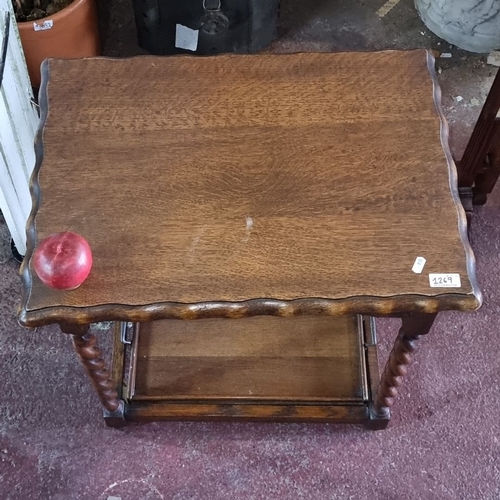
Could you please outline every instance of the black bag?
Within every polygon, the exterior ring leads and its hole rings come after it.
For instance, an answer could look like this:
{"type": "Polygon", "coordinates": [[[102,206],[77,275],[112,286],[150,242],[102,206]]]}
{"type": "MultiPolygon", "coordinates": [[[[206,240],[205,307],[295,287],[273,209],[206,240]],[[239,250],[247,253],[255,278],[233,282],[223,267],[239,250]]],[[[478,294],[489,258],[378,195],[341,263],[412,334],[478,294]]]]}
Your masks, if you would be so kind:
{"type": "Polygon", "coordinates": [[[151,53],[159,55],[186,53],[205,55],[228,52],[241,53],[250,53],[259,51],[271,43],[276,36],[279,7],[279,0],[134,0],[135,16],[140,46],[151,53]]]}

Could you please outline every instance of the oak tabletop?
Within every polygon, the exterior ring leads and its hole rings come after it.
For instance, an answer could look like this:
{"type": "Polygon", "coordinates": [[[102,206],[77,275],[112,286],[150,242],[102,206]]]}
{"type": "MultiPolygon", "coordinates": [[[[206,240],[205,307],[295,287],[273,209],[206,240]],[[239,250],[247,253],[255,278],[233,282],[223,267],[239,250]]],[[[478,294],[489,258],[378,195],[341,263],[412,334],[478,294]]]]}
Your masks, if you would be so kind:
{"type": "Polygon", "coordinates": [[[36,145],[37,163],[32,181],[33,209],[28,226],[28,250],[22,270],[24,293],[19,312],[20,323],[30,326],[64,321],[83,322],[121,319],[139,321],[163,318],[236,317],[260,314],[397,314],[405,311],[474,310],[480,306],[481,296],[475,280],[474,257],[467,238],[466,219],[457,194],[455,166],[448,146],[448,128],[442,113],[432,54],[422,50],[408,52],[229,55],[210,57],[143,57],[128,59],[49,60],[44,63],[41,96],[42,122],[36,145]],[[59,231],[73,231],[85,237],[93,250],[94,264],[90,277],[76,290],[64,292],[46,288],[32,270],[31,253],[42,238],[59,231]],[[454,275],[452,288],[431,282],[433,273],[454,275]],[[418,256],[426,260],[421,273],[412,270],[418,256]]]}

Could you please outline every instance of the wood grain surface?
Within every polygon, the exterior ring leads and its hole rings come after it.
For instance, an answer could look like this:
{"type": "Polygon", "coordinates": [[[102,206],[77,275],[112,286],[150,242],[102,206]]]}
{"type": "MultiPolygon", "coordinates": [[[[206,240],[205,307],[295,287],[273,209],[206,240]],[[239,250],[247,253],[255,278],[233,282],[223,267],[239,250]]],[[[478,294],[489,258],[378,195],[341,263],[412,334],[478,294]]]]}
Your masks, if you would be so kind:
{"type": "Polygon", "coordinates": [[[297,318],[254,317],[237,320],[207,319],[194,322],[178,320],[157,321],[141,325],[138,335],[135,393],[131,397],[132,402],[140,401],[200,399],[224,399],[317,401],[362,403],[368,397],[364,386],[362,357],[364,352],[355,316],[328,317],[322,316],[297,318]]]}
{"type": "Polygon", "coordinates": [[[49,60],[41,103],[44,122],[37,145],[38,161],[32,184],[34,206],[28,230],[29,248],[23,271],[25,293],[20,310],[20,322],[32,326],[64,318],[77,322],[117,319],[148,320],[153,318],[218,316],[270,313],[287,315],[298,313],[291,301],[300,301],[299,313],[363,312],[385,314],[412,308],[429,312],[445,309],[477,309],[482,299],[474,278],[474,259],[467,240],[465,215],[457,197],[455,168],[447,143],[447,127],[442,116],[431,54],[421,51],[403,52],[236,56],[66,60],[49,60]],[[77,290],[64,292],[48,289],[33,275],[30,256],[39,241],[53,232],[70,230],[84,235],[94,253],[94,267],[88,280],[77,290]],[[428,273],[459,273],[462,288],[430,288],[428,273]],[[422,275],[411,271],[417,255],[428,260],[422,275]]]}
{"type": "Polygon", "coordinates": [[[370,419],[367,408],[362,405],[336,405],[314,404],[301,405],[273,404],[212,404],[208,403],[195,405],[188,403],[144,402],[139,405],[128,405],[125,409],[125,417],[128,422],[142,422],[168,420],[184,420],[217,421],[239,420],[244,421],[300,422],[315,422],[350,423],[354,424],[369,423],[370,419]]]}

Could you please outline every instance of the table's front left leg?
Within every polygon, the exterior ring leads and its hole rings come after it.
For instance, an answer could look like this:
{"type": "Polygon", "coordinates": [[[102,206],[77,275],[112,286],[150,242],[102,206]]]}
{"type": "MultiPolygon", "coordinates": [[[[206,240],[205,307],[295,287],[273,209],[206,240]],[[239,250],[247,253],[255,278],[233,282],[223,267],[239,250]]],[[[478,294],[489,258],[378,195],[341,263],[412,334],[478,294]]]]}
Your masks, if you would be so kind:
{"type": "Polygon", "coordinates": [[[61,330],[65,333],[72,334],[73,344],[76,352],[104,408],[104,416],[107,424],[113,426],[121,425],[124,421],[124,402],[120,399],[112,381],[110,373],[102,356],[102,353],[97,346],[97,339],[95,335],[89,332],[89,325],[65,325],[61,324],[61,330]]]}
{"type": "MultiPolygon", "coordinates": [[[[381,378],[380,383],[371,410],[374,420],[381,420],[385,421],[385,425],[381,425],[382,428],[386,425],[390,416],[390,409],[398,392],[398,387],[401,386],[403,379],[412,360],[411,357],[416,348],[418,339],[429,332],[436,317],[436,314],[415,313],[402,318],[402,325],[393,347],[381,378]]],[[[378,427],[374,424],[374,428],[378,427]]]]}

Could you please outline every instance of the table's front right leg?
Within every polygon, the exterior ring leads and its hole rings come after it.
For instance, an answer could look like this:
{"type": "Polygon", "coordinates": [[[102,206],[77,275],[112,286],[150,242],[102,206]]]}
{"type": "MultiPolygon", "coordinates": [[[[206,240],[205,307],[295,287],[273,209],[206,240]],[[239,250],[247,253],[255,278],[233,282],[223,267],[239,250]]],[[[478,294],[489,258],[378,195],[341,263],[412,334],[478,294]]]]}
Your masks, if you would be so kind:
{"type": "Polygon", "coordinates": [[[371,407],[371,412],[374,422],[373,428],[377,428],[376,421],[381,422],[379,428],[385,427],[390,417],[390,410],[398,393],[398,388],[402,383],[404,377],[412,360],[412,355],[416,348],[418,339],[429,332],[436,317],[436,314],[415,313],[402,318],[402,325],[393,347],[381,378],[377,393],[371,407]]]}

